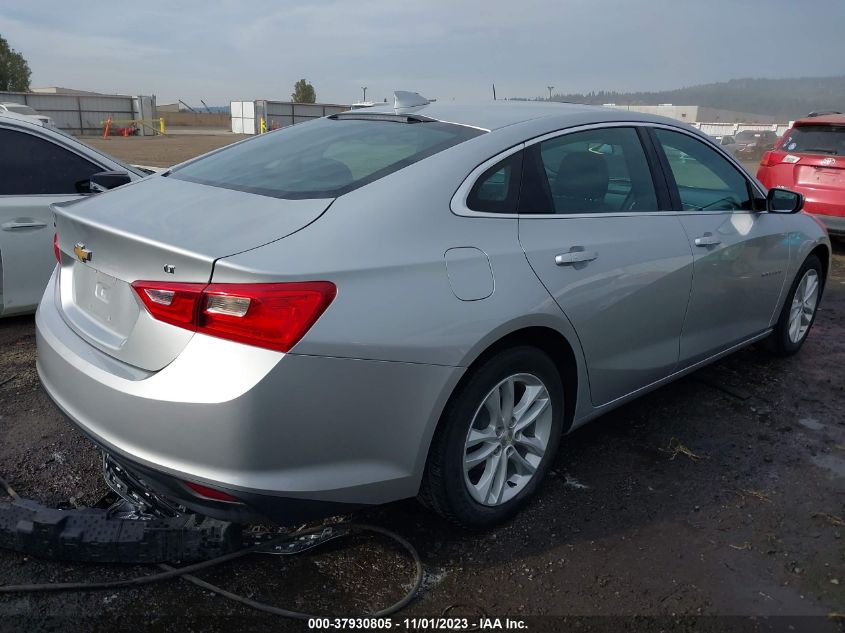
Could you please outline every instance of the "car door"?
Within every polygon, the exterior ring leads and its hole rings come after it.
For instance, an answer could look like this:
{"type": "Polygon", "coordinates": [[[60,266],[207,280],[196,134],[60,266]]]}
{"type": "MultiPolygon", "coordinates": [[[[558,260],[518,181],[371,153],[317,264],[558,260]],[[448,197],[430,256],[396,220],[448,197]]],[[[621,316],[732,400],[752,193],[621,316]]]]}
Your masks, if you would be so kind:
{"type": "Polygon", "coordinates": [[[691,284],[693,255],[677,215],[660,211],[669,207],[664,182],[655,178],[647,157],[654,149],[642,145],[643,132],[632,126],[605,126],[563,133],[531,144],[526,148],[519,206],[519,240],[533,269],[575,328],[585,356],[593,405],[600,406],[672,374],[677,364],[679,340],[691,284]]]}
{"type": "Polygon", "coordinates": [[[666,169],[671,195],[694,254],[692,294],[681,338],[680,357],[683,366],[695,363],[764,331],[768,328],[786,279],[790,255],[790,242],[782,220],[777,215],[755,210],[761,206],[755,199],[761,195],[745,174],[713,147],[687,132],[655,127],[652,132],[666,169]]]}
{"type": "Polygon", "coordinates": [[[9,315],[33,310],[39,301],[55,264],[52,243],[54,232],[51,204],[74,199],[87,189],[87,182],[90,176],[103,168],[67,148],[32,131],[10,126],[0,125],[0,235],[0,315],[9,315]]]}

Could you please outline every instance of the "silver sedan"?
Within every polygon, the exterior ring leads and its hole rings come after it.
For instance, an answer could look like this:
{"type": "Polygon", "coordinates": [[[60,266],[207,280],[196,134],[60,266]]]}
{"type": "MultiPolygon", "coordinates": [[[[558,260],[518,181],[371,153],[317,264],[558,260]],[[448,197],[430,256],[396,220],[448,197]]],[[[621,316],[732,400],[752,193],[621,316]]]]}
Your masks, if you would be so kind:
{"type": "Polygon", "coordinates": [[[38,371],[47,391],[68,417],[105,450],[108,481],[146,513],[163,514],[191,510],[240,521],[262,516],[286,523],[413,496],[462,526],[488,526],[509,517],[538,489],[563,435],[621,404],[759,340],[784,356],[798,351],[810,331],[829,268],[831,246],[824,228],[801,211],[801,195],[778,189],[767,192],[729,155],[703,134],[674,120],[617,110],[558,103],[434,104],[404,92],[393,104],[343,113],[250,139],[81,203],[56,209],[59,261],[37,313],[38,371]]]}

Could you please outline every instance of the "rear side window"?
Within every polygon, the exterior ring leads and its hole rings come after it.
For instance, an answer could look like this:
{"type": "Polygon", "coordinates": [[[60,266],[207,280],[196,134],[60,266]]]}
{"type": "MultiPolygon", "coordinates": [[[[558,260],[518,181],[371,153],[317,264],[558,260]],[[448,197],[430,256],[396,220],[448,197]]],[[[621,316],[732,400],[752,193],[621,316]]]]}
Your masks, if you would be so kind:
{"type": "Polygon", "coordinates": [[[793,128],[787,132],[780,146],[782,150],[793,152],[799,152],[832,155],[845,155],[845,126],[823,125],[804,125],[793,128]]]}
{"type": "Polygon", "coordinates": [[[565,214],[657,211],[658,205],[653,180],[646,156],[635,128],[613,127],[566,134],[532,146],[527,151],[523,189],[520,199],[520,213],[549,213],[565,214]]]}
{"type": "Polygon", "coordinates": [[[92,174],[102,171],[102,168],[76,154],[52,142],[28,133],[4,128],[0,129],[0,195],[23,195],[72,194],[88,192],[88,182],[92,174]]]}
{"type": "Polygon", "coordinates": [[[231,146],[187,164],[173,171],[171,177],[221,187],[281,198],[295,199],[336,197],[365,185],[416,162],[483,133],[479,130],[458,125],[432,121],[406,122],[387,120],[337,119],[326,118],[296,125],[231,146]]]}
{"type": "Polygon", "coordinates": [[[751,192],[747,179],[727,160],[719,153],[702,142],[685,134],[657,128],[655,135],[665,154],[680,197],[682,210],[699,211],[752,210],[753,206],[751,192]]]}
{"type": "Polygon", "coordinates": [[[522,172],[522,151],[518,151],[487,170],[478,178],[467,199],[467,207],[475,211],[497,213],[516,213],[522,172]]]}

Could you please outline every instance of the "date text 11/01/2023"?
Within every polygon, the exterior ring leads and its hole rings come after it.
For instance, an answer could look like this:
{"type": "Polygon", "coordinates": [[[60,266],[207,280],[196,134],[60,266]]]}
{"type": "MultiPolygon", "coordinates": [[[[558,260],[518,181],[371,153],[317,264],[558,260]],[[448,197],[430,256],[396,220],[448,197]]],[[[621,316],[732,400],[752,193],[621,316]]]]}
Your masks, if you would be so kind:
{"type": "Polygon", "coordinates": [[[503,618],[485,616],[481,617],[418,617],[398,619],[370,617],[358,618],[313,618],[308,620],[308,630],[388,630],[393,629],[407,631],[436,630],[479,630],[483,631],[504,630],[524,630],[528,628],[527,623],[523,619],[503,618]]]}

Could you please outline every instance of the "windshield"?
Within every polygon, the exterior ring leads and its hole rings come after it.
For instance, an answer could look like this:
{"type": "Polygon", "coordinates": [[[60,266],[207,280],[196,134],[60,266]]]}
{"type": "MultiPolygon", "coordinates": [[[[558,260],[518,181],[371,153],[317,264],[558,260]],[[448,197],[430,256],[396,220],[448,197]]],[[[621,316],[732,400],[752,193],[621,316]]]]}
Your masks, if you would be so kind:
{"type": "Polygon", "coordinates": [[[794,128],[787,133],[781,145],[781,149],[791,152],[800,152],[836,155],[845,155],[845,126],[823,125],[803,125],[794,128]]]}
{"type": "Polygon", "coordinates": [[[175,169],[170,177],[216,186],[276,197],[294,199],[335,197],[356,189],[416,162],[483,133],[479,130],[463,126],[433,121],[405,122],[358,119],[341,119],[325,118],[292,126],[231,146],[175,169]]]}
{"type": "Polygon", "coordinates": [[[9,104],[4,107],[9,111],[15,113],[29,115],[38,115],[37,111],[30,107],[22,104],[20,105],[15,105],[9,104]]]}

